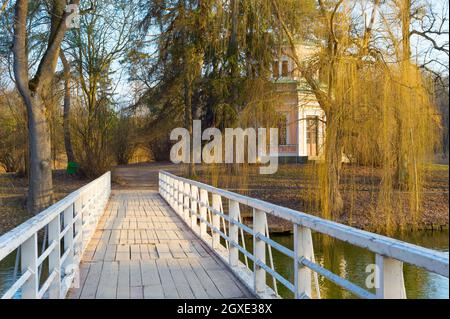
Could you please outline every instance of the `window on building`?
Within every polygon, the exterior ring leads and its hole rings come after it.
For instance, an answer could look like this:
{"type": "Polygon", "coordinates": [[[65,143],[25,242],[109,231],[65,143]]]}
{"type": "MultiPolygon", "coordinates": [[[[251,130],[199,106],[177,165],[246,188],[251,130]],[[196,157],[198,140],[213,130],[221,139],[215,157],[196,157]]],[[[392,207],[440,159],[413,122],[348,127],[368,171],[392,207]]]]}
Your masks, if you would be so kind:
{"type": "Polygon", "coordinates": [[[289,73],[289,65],[288,61],[283,61],[282,64],[282,76],[284,77],[288,77],[289,73]]]}
{"type": "Polygon", "coordinates": [[[272,68],[273,70],[273,78],[277,79],[278,77],[279,79],[279,63],[278,61],[274,61],[273,64],[272,68]]]}
{"type": "Polygon", "coordinates": [[[308,116],[307,119],[307,143],[308,155],[311,156],[318,156],[319,154],[319,148],[318,150],[319,145],[318,141],[319,135],[319,117],[317,116],[308,116]]]}
{"type": "Polygon", "coordinates": [[[287,114],[281,113],[279,115],[278,121],[278,125],[279,133],[278,131],[279,141],[279,145],[287,145],[287,114]]]}

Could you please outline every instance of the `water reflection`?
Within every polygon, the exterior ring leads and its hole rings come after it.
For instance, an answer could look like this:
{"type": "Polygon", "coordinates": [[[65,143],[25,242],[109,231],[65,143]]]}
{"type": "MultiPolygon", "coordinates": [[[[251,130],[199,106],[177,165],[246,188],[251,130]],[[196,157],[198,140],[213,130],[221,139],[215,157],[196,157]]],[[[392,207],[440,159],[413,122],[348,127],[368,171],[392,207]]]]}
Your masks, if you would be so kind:
{"type": "MultiPolygon", "coordinates": [[[[375,255],[368,251],[319,234],[313,234],[313,238],[316,262],[323,267],[360,286],[365,288],[365,282],[368,274],[365,272],[367,265],[375,263],[375,255]]],[[[439,298],[449,298],[449,280],[439,275],[433,274],[406,264],[404,268],[405,284],[408,298],[415,299],[430,298],[434,299],[439,298]]],[[[441,232],[423,232],[396,237],[401,240],[429,248],[435,249],[441,251],[448,252],[449,236],[448,230],[441,232]]],[[[322,298],[340,299],[353,298],[357,298],[347,291],[330,282],[323,277],[319,276],[319,283],[322,298]]],[[[276,270],[286,278],[292,282],[294,277],[293,270],[293,263],[292,259],[274,250],[274,262],[276,270]]],[[[282,236],[272,236],[274,240],[287,247],[293,249],[293,235],[284,235],[282,236]]],[[[279,293],[285,298],[293,298],[292,294],[279,283],[279,293]]]]}

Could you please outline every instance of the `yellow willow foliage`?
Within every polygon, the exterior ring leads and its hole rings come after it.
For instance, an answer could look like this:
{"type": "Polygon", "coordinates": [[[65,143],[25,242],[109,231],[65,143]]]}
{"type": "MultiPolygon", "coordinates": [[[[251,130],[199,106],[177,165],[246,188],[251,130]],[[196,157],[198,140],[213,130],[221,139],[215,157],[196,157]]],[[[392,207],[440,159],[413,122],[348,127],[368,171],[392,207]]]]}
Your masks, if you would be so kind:
{"type": "MultiPolygon", "coordinates": [[[[439,117],[430,91],[431,85],[417,67],[410,63],[388,67],[383,64],[362,62],[355,57],[347,57],[338,61],[334,66],[333,91],[333,107],[327,115],[327,124],[325,152],[334,152],[341,149],[343,158],[357,164],[373,168],[371,181],[378,184],[371,188],[371,206],[365,215],[374,229],[391,234],[395,230],[407,225],[414,229],[420,218],[425,166],[439,140],[439,117]]],[[[330,174],[334,169],[328,159],[334,154],[325,154],[325,161],[318,164],[318,180],[320,190],[317,194],[323,218],[335,218],[331,208],[329,192],[336,191],[331,189],[330,174]]],[[[351,175],[340,188],[344,195],[344,212],[351,223],[356,192],[362,192],[354,186],[356,182],[351,175]]]]}

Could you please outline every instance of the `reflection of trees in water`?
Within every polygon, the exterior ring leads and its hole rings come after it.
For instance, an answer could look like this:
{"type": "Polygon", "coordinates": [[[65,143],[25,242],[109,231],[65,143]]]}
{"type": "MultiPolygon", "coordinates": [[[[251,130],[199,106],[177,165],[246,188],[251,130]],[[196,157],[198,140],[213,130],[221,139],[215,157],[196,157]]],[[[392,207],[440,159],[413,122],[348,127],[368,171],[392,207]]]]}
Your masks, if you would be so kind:
{"type": "MultiPolygon", "coordinates": [[[[323,267],[361,287],[366,289],[365,284],[367,273],[365,273],[366,266],[375,262],[375,258],[374,254],[364,249],[318,234],[313,234],[314,248],[316,263],[323,267]]],[[[409,265],[405,265],[404,272],[406,290],[408,294],[408,298],[443,298],[448,297],[448,279],[425,271],[409,265]]],[[[422,232],[396,237],[404,241],[430,248],[444,250],[448,251],[448,231],[442,232],[422,232]]],[[[335,299],[358,298],[349,292],[329,281],[323,277],[319,275],[319,283],[321,291],[321,295],[323,299],[335,299]]],[[[276,271],[291,282],[294,282],[294,265],[292,259],[274,250],[273,254],[276,271]]],[[[293,250],[293,235],[274,235],[272,239],[288,248],[293,250]]],[[[294,296],[285,288],[279,283],[279,293],[285,298],[291,298],[294,296]]],[[[251,249],[251,241],[249,237],[248,241],[249,243],[248,249],[251,249]]],[[[270,277],[267,282],[271,282],[270,277]]],[[[315,288],[312,293],[315,294],[315,288]]]]}

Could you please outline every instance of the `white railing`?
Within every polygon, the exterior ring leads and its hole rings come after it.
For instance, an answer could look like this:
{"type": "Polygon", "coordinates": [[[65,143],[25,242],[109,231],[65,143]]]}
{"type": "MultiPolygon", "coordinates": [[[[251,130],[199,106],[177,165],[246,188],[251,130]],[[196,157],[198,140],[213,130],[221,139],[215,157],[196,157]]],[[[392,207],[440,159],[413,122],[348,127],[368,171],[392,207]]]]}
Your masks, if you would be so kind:
{"type": "Polygon", "coordinates": [[[449,256],[445,254],[326,220],[293,210],[217,188],[198,182],[179,177],[166,172],[159,172],[159,190],[161,195],[168,203],[207,244],[217,253],[248,288],[261,298],[278,298],[275,284],[272,290],[266,283],[267,274],[295,294],[295,298],[312,298],[312,287],[314,282],[316,297],[320,298],[320,290],[317,278],[318,274],[358,296],[362,298],[392,298],[401,299],[406,297],[403,273],[403,263],[414,265],[430,272],[449,277],[449,256]],[[327,235],[350,244],[367,249],[375,254],[375,293],[361,287],[331,272],[315,262],[311,231],[327,235]],[[289,249],[270,239],[267,228],[267,214],[292,222],[294,231],[294,250],[289,249]],[[293,259],[294,279],[293,283],[288,280],[275,271],[271,260],[269,266],[266,261],[266,246],[270,248],[268,252],[270,260],[272,248],[293,259]],[[246,226],[240,217],[241,204],[253,210],[253,227],[246,226]],[[246,251],[243,232],[253,237],[253,252],[246,251]],[[248,268],[248,263],[242,263],[239,259],[239,253],[253,261],[253,269],[248,268]],[[228,212],[223,211],[222,199],[228,200],[228,212]],[[225,221],[229,224],[226,228],[225,221]],[[239,239],[241,234],[241,244],[239,239]]]}
{"type": "Polygon", "coordinates": [[[111,173],[109,172],[100,178],[81,188],[16,228],[0,237],[0,261],[15,251],[20,258],[20,275],[1,298],[8,299],[20,297],[24,299],[37,299],[46,298],[57,299],[64,298],[78,276],[78,268],[82,255],[94,233],[100,217],[103,212],[109,198],[111,190],[111,173]],[[49,243],[40,254],[38,243],[38,233],[43,231],[45,235],[42,240],[49,243]],[[41,269],[48,258],[48,275],[42,284],[40,279],[41,269]]]}

